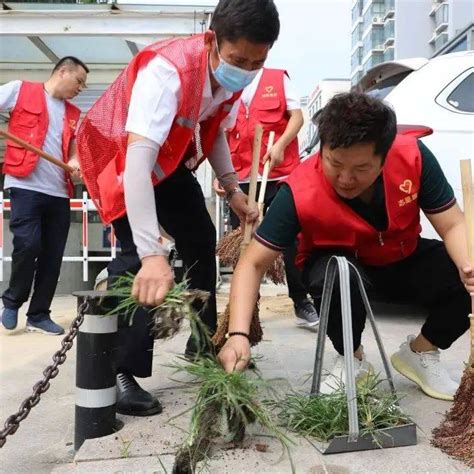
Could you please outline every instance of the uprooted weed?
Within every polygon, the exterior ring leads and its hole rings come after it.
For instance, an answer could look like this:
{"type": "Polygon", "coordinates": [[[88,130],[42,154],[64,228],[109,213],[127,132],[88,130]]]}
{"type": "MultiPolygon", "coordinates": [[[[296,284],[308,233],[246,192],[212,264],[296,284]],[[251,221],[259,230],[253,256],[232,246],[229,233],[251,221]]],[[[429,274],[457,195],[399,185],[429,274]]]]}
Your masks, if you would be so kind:
{"type": "MultiPolygon", "coordinates": [[[[257,370],[253,370],[251,376],[246,372],[235,371],[230,373],[225,372],[215,357],[200,357],[192,361],[183,359],[172,366],[176,372],[184,372],[191,375],[198,388],[194,405],[191,410],[191,418],[188,436],[177,454],[173,471],[176,474],[188,474],[196,472],[196,465],[202,461],[206,464],[210,457],[214,440],[222,435],[227,440],[238,442],[243,440],[246,427],[257,422],[269,435],[277,438],[288,453],[290,440],[277,426],[275,418],[267,406],[259,401],[260,395],[271,390],[268,384],[261,376],[257,370]]],[[[187,411],[177,416],[182,416],[187,411]]]]}
{"type": "MultiPolygon", "coordinates": [[[[192,320],[194,312],[192,305],[197,302],[205,304],[209,296],[209,292],[189,288],[189,280],[185,277],[181,282],[176,284],[168,291],[162,304],[149,309],[153,317],[150,329],[155,339],[169,338],[175,335],[179,331],[182,322],[184,318],[192,320]]],[[[109,292],[110,296],[118,298],[119,302],[117,306],[108,313],[109,315],[116,314],[122,315],[131,326],[135,314],[140,305],[132,295],[132,288],[135,275],[128,273],[117,278],[109,292]]]]}
{"type": "MultiPolygon", "coordinates": [[[[347,400],[343,382],[338,382],[334,392],[330,394],[320,394],[313,396],[308,394],[294,393],[287,396],[284,400],[276,402],[272,401],[267,402],[270,407],[278,412],[278,416],[283,426],[304,437],[313,438],[321,442],[326,442],[334,437],[348,435],[349,423],[347,400]]],[[[379,386],[382,381],[377,375],[371,375],[364,384],[359,384],[357,388],[357,404],[360,435],[372,435],[376,443],[378,442],[379,430],[411,423],[411,419],[401,411],[399,404],[400,398],[390,392],[388,393],[382,391],[379,386]]]]}

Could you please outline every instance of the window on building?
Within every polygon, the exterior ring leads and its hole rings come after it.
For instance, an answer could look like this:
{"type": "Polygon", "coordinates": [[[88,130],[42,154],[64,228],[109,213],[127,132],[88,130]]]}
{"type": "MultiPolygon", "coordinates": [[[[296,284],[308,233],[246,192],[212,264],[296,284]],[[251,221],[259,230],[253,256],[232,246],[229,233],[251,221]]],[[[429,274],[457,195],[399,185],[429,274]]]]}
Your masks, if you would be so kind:
{"type": "Polygon", "coordinates": [[[467,51],[469,49],[468,47],[467,34],[463,39],[454,46],[449,49],[449,51],[446,51],[445,54],[449,52],[450,53],[463,51],[467,51]]]}
{"type": "Polygon", "coordinates": [[[460,111],[474,113],[474,73],[472,73],[464,79],[451,93],[447,98],[447,101],[451,106],[460,111]]]}
{"type": "Polygon", "coordinates": [[[352,10],[352,23],[356,23],[355,22],[358,18],[360,16],[361,8],[361,2],[356,2],[352,10]]]}
{"type": "Polygon", "coordinates": [[[383,18],[385,14],[386,9],[384,0],[383,2],[374,2],[372,5],[372,13],[374,17],[376,17],[383,18]]]}
{"type": "Polygon", "coordinates": [[[442,33],[436,37],[434,44],[434,47],[435,51],[436,51],[442,47],[443,45],[447,43],[448,39],[448,33],[446,32],[444,32],[442,33]]]}
{"type": "Polygon", "coordinates": [[[448,4],[442,4],[438,9],[435,14],[435,21],[436,27],[438,27],[442,24],[444,24],[448,23],[448,13],[449,9],[448,4]]]}
{"type": "Polygon", "coordinates": [[[382,27],[374,27],[372,33],[372,49],[379,49],[383,48],[383,44],[385,39],[384,28],[382,27]]]}
{"type": "Polygon", "coordinates": [[[394,60],[394,48],[392,47],[387,49],[386,49],[384,53],[384,61],[390,61],[394,60]]]}
{"type": "Polygon", "coordinates": [[[394,26],[395,24],[395,20],[393,19],[389,19],[389,20],[385,22],[384,28],[384,32],[385,40],[390,38],[393,39],[394,39],[395,34],[395,30],[394,26]]]}
{"type": "Polygon", "coordinates": [[[353,70],[357,68],[362,62],[362,48],[357,48],[355,52],[352,54],[351,61],[351,70],[353,70]]]}
{"type": "Polygon", "coordinates": [[[357,26],[354,30],[352,34],[352,45],[354,46],[357,42],[361,41],[362,35],[362,28],[359,26],[357,26]]]}

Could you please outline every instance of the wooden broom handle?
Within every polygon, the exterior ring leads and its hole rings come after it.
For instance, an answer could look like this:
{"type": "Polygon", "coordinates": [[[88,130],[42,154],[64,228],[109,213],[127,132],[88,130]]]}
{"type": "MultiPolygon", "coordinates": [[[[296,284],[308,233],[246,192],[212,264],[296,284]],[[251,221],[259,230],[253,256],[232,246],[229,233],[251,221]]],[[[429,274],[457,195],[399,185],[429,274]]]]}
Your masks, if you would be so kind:
{"type": "Polygon", "coordinates": [[[70,173],[72,173],[76,170],[62,161],[50,155],[39,148],[27,142],[5,130],[0,130],[0,136],[10,140],[16,143],[21,146],[28,151],[32,152],[36,154],[59,167],[70,173]]]}
{"type": "MultiPolygon", "coordinates": [[[[474,267],[474,188],[471,163],[471,160],[460,160],[461,170],[461,175],[463,198],[464,216],[466,224],[466,234],[468,249],[468,253],[471,266],[474,267]]],[[[471,309],[470,320],[471,342],[471,349],[470,360],[471,370],[474,370],[474,297],[471,296],[471,309]]]]}
{"type": "MultiPolygon", "coordinates": [[[[256,192],[260,159],[260,154],[263,131],[262,125],[256,124],[253,144],[252,161],[248,199],[248,206],[253,209],[256,207],[256,192]]],[[[251,239],[253,225],[245,224],[244,235],[242,243],[242,247],[246,247],[249,243],[251,239]]]]}
{"type": "MultiPolygon", "coordinates": [[[[264,165],[263,171],[258,200],[259,222],[261,222],[263,218],[263,212],[265,195],[270,167],[271,160],[268,158],[264,165]]],[[[268,141],[266,153],[268,153],[272,147],[274,142],[275,132],[270,130],[268,141]]]]}

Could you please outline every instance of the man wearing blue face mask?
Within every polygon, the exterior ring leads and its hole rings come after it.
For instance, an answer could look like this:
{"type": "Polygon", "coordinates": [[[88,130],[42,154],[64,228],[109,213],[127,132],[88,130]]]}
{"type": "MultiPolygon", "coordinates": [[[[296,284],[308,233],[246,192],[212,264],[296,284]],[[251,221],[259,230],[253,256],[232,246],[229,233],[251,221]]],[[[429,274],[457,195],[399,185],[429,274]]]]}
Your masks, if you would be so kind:
{"type": "Polygon", "coordinates": [[[232,92],[241,92],[246,86],[250,85],[262,68],[260,67],[256,69],[248,70],[242,68],[225,61],[222,57],[219,51],[219,42],[216,37],[216,50],[219,60],[217,68],[212,70],[213,76],[220,86],[226,90],[232,92]]]}
{"type": "MultiPolygon", "coordinates": [[[[246,195],[240,190],[223,130],[232,126],[236,118],[229,113],[244,87],[248,85],[263,66],[269,51],[279,34],[279,16],[273,0],[221,0],[215,10],[210,29],[205,34],[159,42],[142,49],[128,66],[86,115],[78,135],[78,145],[84,179],[105,223],[112,223],[122,248],[121,253],[108,267],[111,280],[127,272],[136,273],[132,293],[141,304],[158,306],[173,283],[173,274],[168,262],[167,250],[161,245],[160,226],[175,239],[176,248],[184,262],[192,287],[209,291],[210,297],[200,316],[212,333],[216,328],[215,274],[215,229],[206,208],[202,191],[192,172],[204,159],[208,158],[234,211],[243,221],[253,222],[258,214],[248,208],[246,195]]],[[[119,329],[118,384],[117,412],[131,415],[150,415],[162,411],[159,401],[139,386],[134,378],[151,376],[153,340],[149,333],[150,316],[146,310],[138,310],[132,326],[119,329]]],[[[185,354],[191,358],[198,351],[214,349],[207,347],[198,347],[190,338],[185,354]]]]}

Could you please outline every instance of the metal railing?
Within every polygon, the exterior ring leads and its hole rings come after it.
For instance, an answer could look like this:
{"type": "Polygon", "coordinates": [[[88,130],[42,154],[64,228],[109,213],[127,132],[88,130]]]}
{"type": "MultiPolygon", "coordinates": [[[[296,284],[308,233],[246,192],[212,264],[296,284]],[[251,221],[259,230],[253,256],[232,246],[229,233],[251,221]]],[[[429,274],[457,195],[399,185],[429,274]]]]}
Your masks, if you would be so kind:
{"type": "MultiPolygon", "coordinates": [[[[89,256],[89,212],[97,212],[96,208],[92,200],[88,196],[87,192],[84,192],[82,199],[70,199],[70,210],[73,212],[82,212],[82,235],[81,239],[82,249],[82,255],[76,256],[63,256],[63,262],[77,262],[82,264],[83,282],[88,281],[89,271],[89,262],[108,262],[116,257],[117,247],[117,241],[112,226],[110,232],[110,254],[103,256],[89,256]]],[[[11,210],[10,199],[4,199],[4,193],[0,191],[0,281],[3,281],[4,265],[5,262],[11,262],[12,258],[4,255],[4,240],[5,230],[4,232],[5,223],[4,212],[11,210]]]]}

